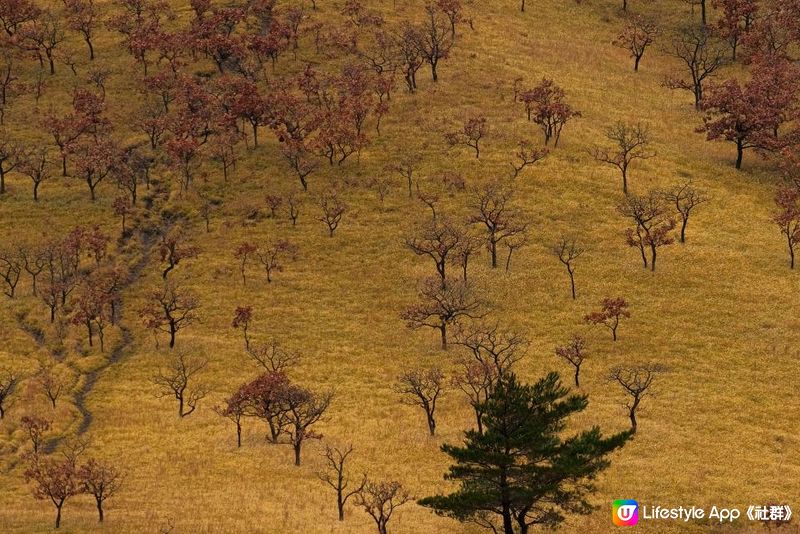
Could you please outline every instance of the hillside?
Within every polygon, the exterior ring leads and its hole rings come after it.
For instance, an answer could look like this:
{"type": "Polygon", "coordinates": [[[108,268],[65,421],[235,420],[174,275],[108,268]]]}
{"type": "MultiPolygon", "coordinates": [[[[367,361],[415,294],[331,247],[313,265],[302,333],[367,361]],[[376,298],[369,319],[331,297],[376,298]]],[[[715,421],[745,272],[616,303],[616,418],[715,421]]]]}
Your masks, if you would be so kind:
{"type": "MultiPolygon", "coordinates": [[[[634,73],[627,51],[612,45],[628,17],[613,0],[528,0],[524,14],[515,1],[465,1],[452,54],[440,62],[436,84],[425,65],[417,73],[418,91],[409,94],[399,73],[378,133],[373,115],[364,124],[369,143],[338,166],[321,156],[304,192],[269,124],[261,126],[257,148],[248,122],[237,122],[249,139],[236,145],[238,160],[227,178],[210,155],[218,139],[200,147],[187,192],[180,191],[180,170],[160,148],[123,232],[112,203],[122,194],[113,172],[98,185],[93,202],[83,179],[61,175],[58,150],[41,123],[48,112],[69,113],[75,87],[98,91],[85,81],[91,69],[108,69],[104,112],[114,129],[99,136],[125,146],[149,141],[136,125],[143,115],[142,69],[126,50],[119,33],[98,25],[94,46],[97,58],[89,63],[81,35],[69,30],[60,49],[72,51],[77,75],[60,62],[37,102],[32,85],[5,110],[4,129],[21,143],[49,145],[50,178],[32,201],[30,179],[14,170],[6,176],[7,192],[0,196],[1,250],[48,241],[81,225],[111,235],[104,261],[122,266],[116,322],[105,327],[104,351],[88,345],[85,326],[71,323],[76,304],[65,304],[54,321],[23,271],[14,298],[0,297],[0,365],[22,376],[0,428],[0,532],[51,532],[54,510],[49,500],[35,500],[24,475],[30,440],[19,418],[33,414],[53,422],[43,446],[55,455],[77,434],[90,440],[86,453],[110,462],[125,475],[119,492],[107,500],[105,524],[98,526],[94,500],[85,494],[66,501],[60,532],[166,532],[375,533],[373,520],[350,501],[344,522],[337,521],[335,494],[318,479],[325,445],[353,446],[351,477],[399,481],[415,499],[456,488],[441,478],[450,462],[439,446],[459,442],[476,417],[462,392],[448,384],[465,350],[453,344],[442,352],[436,329],[409,329],[400,314],[417,301],[421,280],[436,273],[429,257],[415,255],[404,242],[432,213],[391,166],[410,153],[421,157],[413,179],[421,191],[437,192],[437,220],[466,221],[476,189],[508,175],[520,139],[543,147],[542,133],[515,99],[514,80],[529,89],[547,77],[564,89],[568,103],[582,115],[565,124],[557,147],[513,180],[513,204],[527,222],[527,245],[515,251],[506,271],[506,246],[500,246],[499,268],[492,269],[484,246],[469,263],[469,283],[485,303],[486,320],[531,341],[514,372],[530,383],[554,369],[571,386],[572,368],[553,353],[576,332],[585,338],[589,354],[581,370],[580,393],[588,394],[589,407],[569,420],[568,433],[599,425],[605,434],[629,428],[623,389],[606,378],[614,366],[654,362],[662,366],[641,406],[635,439],[610,456],[611,465],[599,475],[592,514],[568,516],[562,532],[610,532],[610,501],[621,499],[672,506],[738,506],[792,502],[800,489],[798,398],[789,374],[798,358],[798,274],[789,269],[785,238],[773,221],[775,189],[783,182],[779,159],[746,151],[743,170],[734,169],[735,149],[730,143],[706,141],[690,92],[665,88],[663,79],[681,73],[680,61],[666,53],[668,31],[697,18],[682,1],[630,2],[629,10],[656,18],[664,30],[634,73]],[[275,340],[301,356],[288,377],[312,391],[333,391],[331,406],[314,429],[323,439],[304,443],[301,466],[295,467],[291,445],[270,445],[263,421],[245,417],[241,447],[237,447],[235,426],[212,409],[262,371],[245,350],[241,329],[231,327],[236,307],[253,307],[248,334],[256,344],[275,340]],[[686,242],[660,247],[657,270],[643,269],[638,249],[627,245],[624,233],[631,223],[616,209],[623,198],[619,170],[592,158],[592,147],[612,148],[604,133],[616,121],[647,124],[653,157],[632,162],[628,177],[631,195],[673,187],[688,181],[710,199],[691,213],[686,242]],[[197,247],[166,276],[198,300],[197,321],[178,332],[174,350],[147,328],[140,313],[163,284],[162,237],[180,228],[179,245],[197,247]],[[189,416],[178,417],[176,399],[160,396],[152,378],[177,354],[208,360],[199,376],[208,393],[189,416]],[[421,409],[403,404],[395,386],[404,369],[440,366],[448,380],[436,410],[437,435],[430,438],[421,409]],[[284,238],[297,247],[296,258],[285,256],[269,281],[257,257],[249,260],[243,285],[235,252],[242,242],[265,247],[284,238]],[[607,297],[624,297],[631,307],[613,342],[607,329],[583,321],[607,297]],[[576,299],[571,298],[567,271],[550,250],[562,235],[575,235],[587,250],[575,263],[576,299]],[[449,147],[446,136],[477,115],[488,121],[478,159],[468,146],[449,147]],[[335,189],[348,208],[332,236],[322,221],[318,196],[335,189]],[[64,387],[54,407],[42,392],[39,368],[46,368],[64,387]],[[296,226],[286,212],[290,194],[300,200],[296,226]],[[443,176],[463,177],[465,189],[443,187],[443,176]],[[267,195],[285,199],[272,218],[267,195]],[[373,180],[384,180],[389,192],[381,201],[373,180]]],[[[336,72],[358,56],[317,51],[313,27],[346,24],[338,1],[277,1],[277,13],[303,3],[305,17],[297,51],[290,45],[273,66],[266,62],[262,90],[302,74],[309,64],[320,72],[336,72]]],[[[388,526],[392,534],[484,532],[411,502],[397,509],[388,526]]],[[[368,0],[364,4],[381,15],[389,28],[424,17],[423,1],[368,0]]],[[[762,526],[740,521],[731,527],[695,522],[650,522],[640,527],[645,532],[762,531],[762,526]]],[[[171,2],[167,28],[186,26],[195,16],[187,2],[171,2]]],[[[215,63],[200,55],[184,71],[217,78],[215,63]]],[[[20,78],[31,84],[40,64],[27,55],[20,60],[20,78]]],[[[715,79],[747,78],[747,65],[724,65],[715,79]]],[[[120,11],[116,2],[96,1],[102,18],[120,11]]],[[[152,53],[150,75],[167,68],[152,53]]],[[[93,269],[93,259],[82,256],[81,270],[93,269]]]]}

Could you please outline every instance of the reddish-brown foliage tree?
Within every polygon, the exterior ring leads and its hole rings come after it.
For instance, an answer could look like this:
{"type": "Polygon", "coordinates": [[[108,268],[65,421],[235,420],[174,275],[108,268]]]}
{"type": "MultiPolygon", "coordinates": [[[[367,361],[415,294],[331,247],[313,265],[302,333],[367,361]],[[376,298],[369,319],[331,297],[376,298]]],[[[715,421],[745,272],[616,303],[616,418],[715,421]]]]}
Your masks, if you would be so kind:
{"type": "Polygon", "coordinates": [[[242,328],[246,351],[250,349],[250,339],[248,333],[250,324],[253,317],[253,310],[251,306],[237,306],[234,312],[234,318],[232,322],[232,327],[237,329],[242,328]]]}
{"type": "Polygon", "coordinates": [[[265,421],[269,428],[269,439],[272,444],[277,444],[287,424],[287,407],[282,401],[285,392],[290,386],[289,380],[283,372],[265,372],[252,381],[241,386],[238,392],[246,401],[246,415],[259,418],[265,421]]]}
{"type": "Polygon", "coordinates": [[[568,121],[581,116],[580,112],[572,108],[565,100],[566,92],[552,80],[544,78],[536,87],[525,92],[521,96],[521,100],[525,105],[528,119],[539,125],[543,132],[546,146],[552,138],[554,146],[558,145],[562,129],[568,121]]]}
{"type": "Polygon", "coordinates": [[[407,369],[399,376],[396,390],[402,397],[402,403],[414,406],[419,406],[425,413],[428,428],[431,436],[435,436],[436,425],[435,414],[437,403],[444,391],[445,385],[444,371],[437,367],[427,369],[407,369]]]}
{"type": "Polygon", "coordinates": [[[112,207],[115,215],[121,219],[121,226],[122,234],[126,235],[126,221],[128,216],[134,212],[127,196],[118,196],[113,200],[112,207]]]}
{"type": "Polygon", "coordinates": [[[5,131],[0,131],[0,194],[6,193],[5,176],[19,165],[24,162],[25,151],[22,145],[11,139],[5,131]]]}
{"type": "Polygon", "coordinates": [[[81,466],[77,473],[78,478],[83,492],[90,494],[94,497],[100,523],[104,522],[104,505],[106,500],[116,495],[122,485],[123,479],[122,473],[112,465],[90,458],[86,463],[81,466]]]}
{"type": "Polygon", "coordinates": [[[108,324],[112,319],[110,315],[111,311],[110,302],[111,295],[105,292],[101,286],[96,284],[90,278],[82,287],[73,303],[73,310],[71,322],[76,325],[81,325],[86,327],[89,346],[93,346],[94,333],[97,333],[100,344],[101,352],[104,352],[105,331],[108,324]]]}
{"type": "Polygon", "coordinates": [[[36,18],[21,26],[15,36],[14,42],[21,48],[32,53],[38,58],[41,67],[46,59],[49,65],[49,71],[51,75],[55,74],[56,49],[65,39],[61,18],[48,10],[44,12],[36,18]]]}
{"type": "Polygon", "coordinates": [[[577,334],[573,334],[568,343],[562,346],[555,347],[555,355],[563,359],[574,367],[574,378],[576,387],[580,387],[580,369],[587,355],[586,342],[584,338],[577,334]]]}
{"type": "Polygon", "coordinates": [[[706,132],[708,140],[724,140],[735,144],[737,150],[736,169],[741,169],[744,151],[751,148],[763,153],[779,149],[786,143],[778,137],[778,130],[786,121],[794,105],[797,94],[797,82],[800,78],[797,68],[786,60],[772,58],[756,62],[753,67],[751,80],[742,86],[738,81],[732,79],[710,87],[701,104],[700,108],[705,111],[704,125],[697,130],[706,132]]]}
{"type": "Polygon", "coordinates": [[[715,24],[715,28],[718,34],[728,42],[732,51],[732,60],[736,61],[739,44],[745,39],[750,31],[757,14],[758,8],[758,4],[756,0],[712,0],[712,6],[721,10],[721,15],[715,24]]]}
{"type": "Polygon", "coordinates": [[[246,284],[246,269],[248,260],[254,256],[258,249],[258,248],[255,244],[248,242],[243,242],[235,249],[234,256],[239,262],[239,268],[244,286],[246,284]]]}
{"type": "Polygon", "coordinates": [[[42,11],[32,0],[2,0],[0,3],[0,23],[2,23],[3,28],[8,36],[12,37],[19,31],[20,27],[35,20],[41,15],[42,11]]]}
{"type": "Polygon", "coordinates": [[[775,198],[775,203],[778,209],[774,215],[773,219],[787,240],[788,249],[790,260],[790,268],[794,270],[795,260],[795,248],[800,239],[800,187],[795,184],[787,186],[783,186],[778,189],[775,198]]]}
{"type": "Polygon", "coordinates": [[[640,62],[647,48],[652,45],[659,33],[658,27],[655,22],[639,15],[633,15],[626,23],[621,33],[613,42],[614,45],[629,51],[631,56],[634,60],[634,70],[638,72],[640,62]]]}
{"type": "Polygon", "coordinates": [[[489,129],[488,122],[485,116],[479,115],[480,116],[471,117],[466,120],[461,130],[449,133],[445,135],[445,139],[451,147],[459,145],[465,145],[475,150],[476,158],[480,158],[480,142],[486,135],[489,129]]]}
{"type": "Polygon", "coordinates": [[[44,440],[44,434],[49,430],[51,425],[50,421],[44,419],[36,416],[24,416],[19,420],[23,428],[28,435],[33,447],[33,454],[37,455],[39,452],[44,440]]]}
{"type": "Polygon", "coordinates": [[[628,311],[629,305],[625,299],[620,296],[615,298],[604,298],[601,303],[601,310],[590,313],[584,316],[584,321],[588,324],[602,325],[606,327],[611,331],[613,340],[617,341],[617,331],[621,318],[630,318],[630,312],[628,311]]]}
{"type": "Polygon", "coordinates": [[[241,390],[238,390],[225,399],[222,406],[218,406],[214,408],[215,412],[231,421],[235,424],[237,436],[237,448],[241,447],[242,435],[242,424],[243,418],[247,415],[247,411],[249,399],[244,396],[241,390]]]}
{"type": "Polygon", "coordinates": [[[36,499],[43,500],[50,500],[56,508],[55,529],[60,527],[63,506],[68,499],[82,492],[80,481],[73,461],[67,458],[63,459],[42,458],[35,453],[29,457],[29,464],[24,474],[26,480],[34,484],[33,494],[36,499]]]}
{"type": "Polygon", "coordinates": [[[95,56],[95,52],[93,44],[93,39],[97,24],[98,15],[94,5],[94,0],[64,0],[67,24],[70,30],[80,33],[87,45],[89,52],[89,59],[94,60],[95,56]]]}
{"type": "Polygon", "coordinates": [[[198,255],[200,249],[186,243],[187,239],[185,232],[180,228],[175,228],[165,233],[161,238],[158,245],[162,264],[166,263],[166,267],[162,272],[162,278],[166,280],[168,275],[182,260],[194,258],[198,255]]]}
{"type": "Polygon", "coordinates": [[[96,201],[96,187],[115,170],[120,160],[120,153],[117,147],[112,141],[87,139],[84,141],[71,144],[68,151],[73,157],[75,169],[75,176],[85,181],[90,191],[91,201],[96,201]]]}
{"type": "Polygon", "coordinates": [[[203,357],[189,357],[179,352],[171,360],[167,366],[159,370],[152,380],[158,388],[157,397],[174,396],[178,403],[178,415],[182,418],[194,412],[199,401],[207,395],[209,389],[203,384],[197,382],[196,375],[206,367],[209,362],[203,357]]]}
{"type": "Polygon", "coordinates": [[[64,386],[62,381],[54,375],[51,369],[47,367],[42,367],[39,371],[36,378],[36,382],[44,395],[49,401],[53,409],[55,409],[57,401],[61,394],[64,386]]]}

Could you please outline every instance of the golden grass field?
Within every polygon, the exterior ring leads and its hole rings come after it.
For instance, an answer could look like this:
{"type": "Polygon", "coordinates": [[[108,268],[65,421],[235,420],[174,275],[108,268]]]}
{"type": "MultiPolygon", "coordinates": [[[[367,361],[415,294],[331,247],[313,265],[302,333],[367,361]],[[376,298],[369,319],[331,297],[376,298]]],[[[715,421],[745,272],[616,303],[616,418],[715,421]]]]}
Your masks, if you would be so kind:
{"type": "MultiPolygon", "coordinates": [[[[578,331],[589,339],[591,354],[584,367],[582,391],[590,395],[589,408],[570,423],[575,430],[598,423],[606,433],[627,428],[622,391],[604,379],[611,365],[654,360],[667,366],[645,403],[635,439],[617,454],[599,481],[595,514],[568,519],[563,532],[611,533],[610,502],[623,497],[660,505],[739,506],[795,501],[800,489],[798,400],[793,375],[798,359],[798,277],[788,267],[784,240],[771,220],[773,193],[779,178],[773,164],[748,153],[741,173],[733,170],[734,147],[704,141],[689,93],[662,88],[661,80],[678,66],[657,47],[647,51],[637,75],[625,51],[610,45],[623,23],[615,0],[533,0],[522,14],[514,0],[471,1],[465,4],[476,29],[463,25],[452,57],[441,64],[440,83],[434,86],[423,67],[416,96],[397,90],[379,136],[360,158],[315,174],[296,228],[284,217],[243,224],[245,208],[262,204],[263,195],[299,187],[270,136],[245,155],[227,185],[216,167],[207,164],[208,181],[196,184],[225,201],[212,217],[210,234],[195,214],[191,237],[202,253],[178,266],[173,275],[201,298],[201,322],[179,333],[176,350],[205,356],[211,361],[203,376],[213,391],[190,417],[178,419],[174,400],[156,398],[151,378],[168,354],[163,342],[158,350],[136,315],[147,290],[161,283],[157,254],[151,255],[138,280],[124,291],[123,322],[134,338],[108,367],[105,362],[122,337],[118,328],[110,332],[107,353],[87,349],[82,329],[71,327],[65,356],[55,367],[70,385],[54,413],[34,387],[23,384],[0,428],[0,533],[50,532],[54,512],[50,503],[34,500],[17,456],[29,447],[17,420],[28,412],[54,419],[53,438],[73,432],[81,419],[73,400],[84,380],[77,372],[103,367],[84,401],[93,418],[88,430],[92,454],[110,460],[127,473],[122,491],[106,503],[107,522],[99,527],[91,498],[79,495],[66,503],[61,532],[157,533],[172,524],[172,532],[369,533],[376,530],[370,517],[349,505],[345,523],[337,522],[334,494],[314,476],[321,463],[319,441],[305,447],[302,467],[292,466],[291,447],[267,445],[261,424],[246,421],[243,448],[236,450],[234,426],[211,410],[225,395],[259,371],[244,352],[241,334],[229,326],[236,305],[253,305],[255,339],[275,337],[303,355],[291,378],[314,389],[335,389],[335,401],[320,428],[324,443],[355,445],[353,472],[400,481],[418,498],[449,488],[441,478],[448,464],[438,446],[459,441],[474,417],[460,391],[449,391],[439,407],[438,436],[430,439],[420,411],[401,404],[392,386],[402,367],[437,364],[452,370],[458,350],[440,351],[433,330],[409,331],[398,314],[415,299],[417,279],[433,271],[430,263],[404,248],[403,239],[416,220],[429,217],[426,206],[408,197],[399,175],[383,206],[365,183],[401,152],[415,148],[426,155],[420,174],[422,180],[455,169],[473,186],[507,172],[512,151],[520,139],[542,140],[512,96],[511,81],[522,76],[530,86],[546,75],[562,86],[583,117],[567,125],[557,150],[517,179],[517,202],[532,221],[531,244],[516,254],[510,272],[490,270],[485,252],[473,264],[473,279],[493,305],[492,318],[527,335],[533,343],[517,371],[528,381],[558,369],[568,383],[571,370],[553,356],[553,347],[578,331]],[[633,165],[630,186],[635,193],[691,179],[713,199],[698,208],[689,224],[687,244],[662,248],[656,273],[642,269],[637,251],[626,246],[622,233],[627,224],[614,210],[622,192],[617,170],[594,161],[585,150],[604,141],[603,129],[615,120],[648,122],[658,157],[633,165]],[[253,266],[243,288],[232,251],[242,240],[261,241],[287,236],[300,247],[299,257],[271,283],[253,266]],[[343,193],[351,208],[332,239],[317,216],[312,196],[326,184],[346,179],[357,184],[343,193]],[[442,135],[477,111],[486,114],[491,128],[478,161],[463,149],[448,150],[442,135]],[[581,319],[605,296],[625,296],[633,316],[621,325],[615,345],[605,329],[585,326],[581,319]],[[577,266],[578,300],[570,300],[567,273],[548,250],[562,232],[576,232],[590,250],[577,266]]],[[[94,222],[116,236],[120,227],[109,206],[116,193],[111,182],[102,184],[93,205],[81,181],[59,177],[43,184],[39,204],[31,202],[28,179],[11,174],[8,194],[0,201],[1,243],[94,222]]],[[[0,298],[0,363],[31,373],[52,355],[17,324],[20,313],[52,338],[44,304],[32,297],[25,278],[15,299],[0,298]]],[[[97,46],[99,62],[115,71],[109,84],[109,111],[123,139],[136,96],[128,87],[132,63],[106,31],[97,46]]],[[[62,65],[39,106],[27,95],[8,112],[6,128],[27,139],[45,138],[35,125],[48,102],[66,105],[74,77],[62,65]]],[[[480,532],[409,502],[390,520],[389,531],[397,534],[480,532]]],[[[648,522],[638,528],[646,532],[762,531],[741,521],[729,527],[703,523],[648,522]]],[[[643,4],[634,0],[631,8],[671,18],[689,17],[689,7],[675,0],[643,4]]],[[[417,11],[422,2],[369,1],[391,21],[417,11]]],[[[443,210],[455,216],[466,214],[466,193],[446,198],[443,210]]],[[[163,208],[188,209],[188,200],[172,196],[163,208]]],[[[279,60],[278,69],[297,69],[290,54],[279,60]]],[[[157,183],[170,180],[163,166],[153,173],[157,183]]],[[[158,221],[159,213],[139,213],[137,219],[158,221]]],[[[318,17],[335,10],[322,0],[318,17]]],[[[69,46],[83,45],[73,34],[69,46]]]]}

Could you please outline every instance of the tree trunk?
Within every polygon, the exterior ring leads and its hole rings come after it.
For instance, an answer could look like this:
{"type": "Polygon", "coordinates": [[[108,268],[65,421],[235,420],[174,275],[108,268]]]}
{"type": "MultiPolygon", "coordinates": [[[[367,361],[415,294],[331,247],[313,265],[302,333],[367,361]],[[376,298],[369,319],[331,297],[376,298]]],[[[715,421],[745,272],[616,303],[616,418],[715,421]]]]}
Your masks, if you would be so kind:
{"type": "Polygon", "coordinates": [[[576,298],[576,291],[574,277],[574,271],[568,268],[569,275],[570,277],[571,287],[571,291],[573,300],[577,299],[576,298]]]}
{"type": "Polygon", "coordinates": [[[795,261],[795,257],[794,248],[791,236],[789,236],[788,239],[788,245],[790,257],[790,269],[794,269],[795,261]]]}
{"type": "Polygon", "coordinates": [[[493,235],[491,241],[490,239],[491,261],[491,267],[496,269],[497,265],[497,242],[493,240],[493,235]]]}
{"type": "Polygon", "coordinates": [[[295,466],[300,466],[301,464],[301,453],[302,441],[296,441],[293,445],[294,450],[295,462],[295,466]]]}
{"type": "Polygon", "coordinates": [[[98,519],[101,524],[104,520],[104,514],[102,506],[102,500],[98,498],[96,498],[96,502],[98,514],[98,519]]]}
{"type": "Polygon", "coordinates": [[[57,530],[60,526],[61,518],[61,514],[63,503],[64,502],[61,503],[56,505],[57,511],[55,522],[55,527],[57,530]]]}
{"type": "Polygon", "coordinates": [[[430,434],[431,436],[435,436],[436,423],[432,413],[426,410],[427,420],[428,425],[430,434]]]}
{"type": "Polygon", "coordinates": [[[170,340],[169,345],[170,349],[174,348],[175,344],[175,339],[177,330],[172,322],[170,325],[170,340]]]}
{"type": "Polygon", "coordinates": [[[744,152],[743,146],[741,141],[737,141],[737,157],[735,167],[738,170],[740,170],[742,165],[743,155],[743,150],[744,152]]]}
{"type": "Polygon", "coordinates": [[[344,521],[344,505],[342,493],[342,489],[339,487],[337,490],[337,499],[338,521],[344,521]]]}
{"type": "Polygon", "coordinates": [[[441,327],[440,325],[441,340],[441,344],[442,350],[447,350],[447,336],[446,329],[447,327],[445,322],[442,322],[441,327]]]}
{"type": "Polygon", "coordinates": [[[237,448],[241,448],[241,442],[242,430],[241,423],[240,421],[236,421],[237,439],[237,448]]]}
{"type": "Polygon", "coordinates": [[[654,244],[651,244],[651,272],[654,272],[656,268],[657,248],[654,244]]]}
{"type": "Polygon", "coordinates": [[[688,217],[683,217],[682,219],[682,223],[680,235],[680,241],[681,243],[685,243],[685,233],[688,222],[688,217]]]}
{"type": "Polygon", "coordinates": [[[635,72],[638,72],[640,61],[642,56],[640,55],[636,55],[635,58],[635,63],[634,68],[635,72]]]}

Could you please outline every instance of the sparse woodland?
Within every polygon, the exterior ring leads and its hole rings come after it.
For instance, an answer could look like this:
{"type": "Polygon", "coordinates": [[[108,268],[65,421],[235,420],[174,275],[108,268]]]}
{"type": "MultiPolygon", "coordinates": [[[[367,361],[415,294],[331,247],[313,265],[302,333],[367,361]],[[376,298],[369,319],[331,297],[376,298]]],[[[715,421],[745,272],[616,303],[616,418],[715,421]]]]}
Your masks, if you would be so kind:
{"type": "Polygon", "coordinates": [[[667,504],[690,496],[696,505],[785,503],[800,492],[795,387],[784,375],[798,358],[796,253],[800,252],[800,5],[796,0],[542,0],[481,2],[477,0],[0,0],[0,506],[0,532],[111,532],[517,533],[558,526],[569,532],[608,532],[610,500],[625,497],[667,504]]]}

